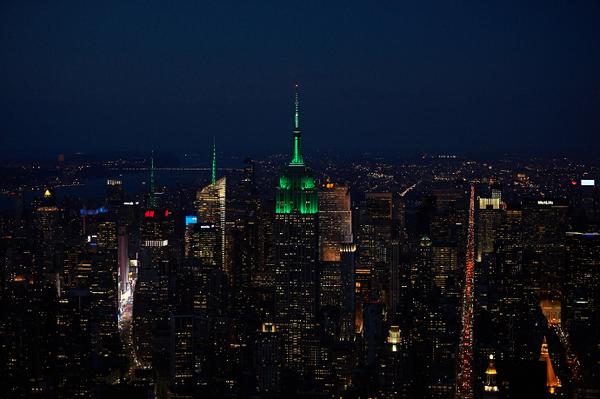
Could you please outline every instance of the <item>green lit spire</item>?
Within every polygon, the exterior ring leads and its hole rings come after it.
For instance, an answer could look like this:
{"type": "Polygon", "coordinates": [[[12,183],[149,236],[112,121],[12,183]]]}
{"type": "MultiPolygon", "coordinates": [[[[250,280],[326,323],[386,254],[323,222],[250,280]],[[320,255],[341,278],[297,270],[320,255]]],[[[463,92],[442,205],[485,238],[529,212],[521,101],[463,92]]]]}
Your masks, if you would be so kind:
{"type": "Polygon", "coordinates": [[[289,165],[304,165],[303,158],[301,152],[301,133],[299,125],[299,101],[298,86],[296,83],[295,89],[294,112],[294,118],[293,141],[293,157],[289,165]]]}
{"type": "Polygon", "coordinates": [[[153,152],[152,150],[151,159],[150,175],[149,194],[148,207],[152,208],[156,208],[157,206],[157,202],[155,194],[155,181],[154,170],[155,172],[154,163],[154,159],[153,152]]]}
{"type": "Polygon", "coordinates": [[[211,178],[211,183],[214,185],[216,182],[216,149],[215,138],[213,135],[213,146],[212,159],[211,178]]]}
{"type": "Polygon", "coordinates": [[[278,214],[289,214],[293,213],[306,214],[316,214],[318,211],[318,201],[314,178],[311,171],[304,163],[301,151],[301,133],[299,123],[299,105],[298,84],[296,87],[294,101],[293,134],[293,156],[289,164],[284,173],[280,176],[279,185],[276,191],[275,212],[278,214]]]}

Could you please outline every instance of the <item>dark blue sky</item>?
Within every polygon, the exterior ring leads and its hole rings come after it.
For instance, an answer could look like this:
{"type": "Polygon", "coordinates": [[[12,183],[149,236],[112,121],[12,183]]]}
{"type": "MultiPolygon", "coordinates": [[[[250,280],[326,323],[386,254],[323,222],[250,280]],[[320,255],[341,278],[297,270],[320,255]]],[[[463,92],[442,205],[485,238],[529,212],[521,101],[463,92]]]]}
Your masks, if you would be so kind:
{"type": "Polygon", "coordinates": [[[0,144],[3,152],[56,152],[160,149],[204,153],[214,134],[222,151],[248,153],[277,151],[289,148],[293,83],[301,82],[303,133],[307,150],[340,151],[366,150],[405,153],[428,151],[471,153],[523,152],[548,153],[594,152],[600,147],[600,1],[446,1],[280,2],[238,1],[132,1],[87,1],[1,1],[0,6],[0,144]]]}

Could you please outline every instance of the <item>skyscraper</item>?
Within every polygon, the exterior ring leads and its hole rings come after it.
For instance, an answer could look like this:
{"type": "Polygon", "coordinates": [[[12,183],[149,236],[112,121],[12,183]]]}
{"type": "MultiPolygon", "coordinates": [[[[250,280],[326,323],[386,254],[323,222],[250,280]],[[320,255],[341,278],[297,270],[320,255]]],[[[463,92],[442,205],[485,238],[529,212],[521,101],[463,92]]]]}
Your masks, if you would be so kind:
{"type": "Polygon", "coordinates": [[[212,160],[211,165],[211,183],[197,191],[195,205],[198,218],[198,223],[206,225],[212,225],[219,236],[220,253],[218,254],[220,258],[218,264],[222,270],[229,275],[230,271],[226,269],[227,264],[225,250],[226,195],[226,176],[217,180],[216,173],[216,149],[213,142],[212,160]]]}
{"type": "Polygon", "coordinates": [[[276,195],[274,232],[276,288],[275,297],[275,306],[277,324],[280,328],[283,347],[283,364],[287,369],[304,375],[314,370],[318,363],[317,323],[316,317],[318,298],[318,244],[317,193],[312,172],[304,163],[301,150],[301,134],[299,124],[299,98],[296,90],[293,130],[293,151],[292,158],[279,180],[276,195]]]}
{"type": "Polygon", "coordinates": [[[336,185],[333,183],[327,183],[319,192],[319,237],[320,261],[333,261],[338,262],[340,259],[340,244],[352,242],[352,218],[350,202],[350,194],[347,186],[343,185],[336,185]]]}

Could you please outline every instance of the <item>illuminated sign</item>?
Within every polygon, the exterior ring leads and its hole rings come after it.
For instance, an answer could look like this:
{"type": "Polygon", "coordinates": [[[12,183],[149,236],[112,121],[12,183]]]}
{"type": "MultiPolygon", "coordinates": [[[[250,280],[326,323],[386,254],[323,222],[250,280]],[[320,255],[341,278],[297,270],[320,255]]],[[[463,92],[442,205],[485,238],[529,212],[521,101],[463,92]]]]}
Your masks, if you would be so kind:
{"type": "Polygon", "coordinates": [[[146,247],[164,247],[168,245],[168,240],[146,240],[144,241],[143,242],[143,246],[146,247]]]}
{"type": "Polygon", "coordinates": [[[595,180],[591,179],[582,179],[581,182],[581,186],[595,186],[595,180]]]}
{"type": "Polygon", "coordinates": [[[153,218],[154,216],[154,210],[147,210],[144,215],[147,218],[153,218]]]}
{"type": "Polygon", "coordinates": [[[108,212],[108,209],[104,207],[101,207],[97,209],[82,209],[80,210],[80,214],[81,216],[85,216],[96,215],[106,213],[108,212]]]}
{"type": "Polygon", "coordinates": [[[185,216],[185,225],[187,226],[191,224],[196,224],[198,221],[198,219],[196,215],[187,215],[189,216],[185,216]]]}
{"type": "Polygon", "coordinates": [[[537,203],[539,205],[553,205],[554,203],[553,201],[549,200],[538,200],[537,203]]]}

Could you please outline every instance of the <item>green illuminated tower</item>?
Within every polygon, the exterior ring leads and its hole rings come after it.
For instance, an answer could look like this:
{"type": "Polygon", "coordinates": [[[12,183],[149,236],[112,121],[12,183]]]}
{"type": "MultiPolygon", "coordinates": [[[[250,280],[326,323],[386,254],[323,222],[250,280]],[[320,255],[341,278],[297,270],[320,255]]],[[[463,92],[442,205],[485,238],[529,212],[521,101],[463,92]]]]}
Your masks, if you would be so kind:
{"type": "Polygon", "coordinates": [[[293,151],[292,158],[280,178],[276,194],[276,204],[274,226],[275,268],[275,302],[276,324],[281,333],[282,353],[282,366],[301,378],[307,378],[320,366],[317,313],[318,299],[318,248],[317,193],[312,172],[304,163],[301,151],[301,135],[299,125],[299,103],[297,90],[295,96],[293,132],[293,151]]]}
{"type": "Polygon", "coordinates": [[[276,213],[281,214],[296,212],[304,214],[314,214],[318,212],[317,192],[315,188],[314,178],[310,169],[305,165],[301,151],[301,133],[299,123],[299,106],[298,85],[296,88],[294,107],[294,118],[292,158],[284,173],[280,176],[276,197],[276,213]]]}

